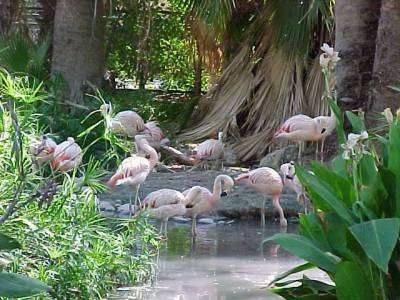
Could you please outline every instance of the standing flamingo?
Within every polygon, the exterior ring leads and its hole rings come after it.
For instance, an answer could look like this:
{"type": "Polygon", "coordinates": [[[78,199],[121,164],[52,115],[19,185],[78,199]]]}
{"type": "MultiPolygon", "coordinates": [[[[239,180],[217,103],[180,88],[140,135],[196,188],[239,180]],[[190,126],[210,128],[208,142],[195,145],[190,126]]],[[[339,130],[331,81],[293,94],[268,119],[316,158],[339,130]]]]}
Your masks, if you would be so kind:
{"type": "Polygon", "coordinates": [[[57,146],[57,145],[52,139],[47,137],[48,136],[43,135],[38,141],[35,141],[29,145],[29,153],[32,157],[33,162],[37,164],[39,167],[44,164],[47,163],[51,162],[53,159],[54,152],[57,146]]]}
{"type": "Polygon", "coordinates": [[[203,191],[200,187],[194,187],[185,195],[178,191],[171,189],[161,189],[153,192],[147,195],[143,201],[141,206],[141,210],[146,210],[149,217],[161,220],[162,221],[160,231],[161,234],[164,228],[165,235],[167,235],[167,223],[169,218],[175,216],[181,216],[185,214],[187,210],[186,205],[195,201],[203,191]]]}
{"type": "MultiPolygon", "coordinates": [[[[313,120],[315,120],[319,125],[320,123],[322,128],[321,147],[321,163],[323,160],[324,142],[327,136],[328,136],[333,132],[336,127],[336,118],[331,111],[331,116],[319,116],[314,118],[313,120]]],[[[316,151],[318,154],[318,140],[317,143],[317,147],[316,151]]]]}
{"type": "Polygon", "coordinates": [[[108,130],[114,133],[124,135],[128,137],[133,137],[137,134],[141,132],[145,129],[145,125],[143,119],[135,112],[130,110],[122,111],[118,113],[113,117],[112,106],[109,104],[104,104],[100,106],[100,110],[106,121],[106,126],[108,130]]]}
{"type": "Polygon", "coordinates": [[[298,202],[304,205],[304,210],[306,214],[307,212],[307,205],[308,199],[305,193],[305,191],[297,176],[295,172],[295,167],[293,162],[288,162],[290,163],[285,163],[280,166],[280,171],[283,177],[283,182],[285,187],[286,186],[290,189],[296,193],[298,202]]]}
{"type": "Polygon", "coordinates": [[[280,224],[283,228],[287,226],[287,220],[285,219],[283,210],[279,203],[279,199],[282,192],[283,186],[282,180],[278,172],[271,168],[267,167],[262,167],[250,171],[246,173],[241,174],[235,178],[235,182],[240,183],[244,183],[259,192],[264,196],[261,209],[261,223],[262,227],[265,227],[265,196],[272,196],[273,205],[278,212],[280,217],[280,224]]]}
{"type": "MultiPolygon", "coordinates": [[[[135,199],[135,205],[137,205],[139,188],[141,183],[145,181],[150,172],[154,167],[158,161],[158,155],[155,149],[150,146],[147,141],[143,136],[138,135],[134,137],[139,148],[149,155],[149,159],[135,154],[133,154],[129,157],[123,160],[115,174],[113,175],[107,183],[110,188],[114,187],[117,185],[127,184],[128,185],[136,186],[135,199]]],[[[130,211],[132,208],[132,198],[130,195],[130,211]]]]}
{"type": "MultiPolygon", "coordinates": [[[[299,114],[301,115],[296,115],[290,118],[284,122],[274,135],[274,138],[281,138],[291,140],[299,143],[298,159],[299,161],[301,156],[302,150],[302,146],[303,142],[310,141],[315,141],[324,140],[333,130],[336,124],[336,120],[334,116],[320,116],[313,118],[305,115],[299,114]]],[[[318,146],[316,150],[316,156],[318,152],[318,146]]]]}
{"type": "Polygon", "coordinates": [[[78,167],[81,163],[83,154],[82,155],[82,150],[78,144],[76,143],[72,137],[68,137],[67,140],[57,145],[54,150],[53,159],[51,163],[52,170],[58,170],[62,172],[68,172],[78,167]]]}
{"type": "MultiPolygon", "coordinates": [[[[202,213],[209,212],[215,208],[221,196],[225,196],[231,190],[234,185],[234,182],[230,176],[221,174],[217,176],[214,181],[213,190],[212,192],[207,189],[203,187],[199,187],[202,191],[202,193],[196,197],[190,202],[186,203],[187,211],[186,215],[192,217],[192,226],[191,231],[193,236],[197,235],[196,234],[196,218],[198,214],[202,213]]],[[[188,195],[191,190],[198,187],[197,186],[191,188],[184,191],[183,192],[184,195],[188,195]]]]}

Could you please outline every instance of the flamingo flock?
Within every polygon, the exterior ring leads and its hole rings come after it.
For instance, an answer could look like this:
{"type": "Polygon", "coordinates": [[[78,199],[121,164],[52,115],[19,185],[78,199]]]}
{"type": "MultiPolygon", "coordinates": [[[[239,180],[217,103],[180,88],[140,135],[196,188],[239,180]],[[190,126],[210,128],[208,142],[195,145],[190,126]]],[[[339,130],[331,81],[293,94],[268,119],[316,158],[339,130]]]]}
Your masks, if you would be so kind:
{"type": "MultiPolygon", "coordinates": [[[[192,218],[192,235],[196,236],[196,219],[198,215],[210,212],[215,209],[222,196],[227,196],[235,184],[244,184],[262,195],[262,205],[260,209],[261,221],[261,226],[265,227],[265,205],[267,197],[271,197],[273,206],[279,214],[279,223],[282,228],[287,227],[287,221],[280,203],[283,186],[287,187],[296,193],[298,201],[304,203],[305,207],[307,198],[304,190],[296,175],[294,162],[283,163],[280,167],[280,173],[270,167],[262,167],[239,174],[234,178],[224,174],[220,174],[215,178],[212,191],[204,187],[194,186],[183,191],[171,189],[162,189],[151,192],[141,202],[138,196],[140,185],[145,182],[160,159],[157,151],[163,146],[169,145],[169,140],[155,121],[146,122],[134,111],[130,110],[122,111],[114,115],[110,104],[103,104],[100,108],[108,131],[126,138],[134,138],[136,147],[136,153],[124,159],[107,183],[110,189],[120,185],[128,185],[134,187],[135,201],[130,196],[130,208],[131,216],[136,217],[143,213],[150,217],[161,220],[162,224],[160,231],[166,234],[168,218],[185,215],[192,218]]],[[[303,114],[298,114],[287,119],[276,131],[273,138],[288,140],[299,143],[298,160],[300,160],[303,148],[305,142],[317,142],[316,157],[319,153],[322,162],[325,138],[332,133],[336,126],[336,119],[331,110],[331,115],[311,117],[303,114]]],[[[82,160],[82,150],[72,137],[59,144],[50,138],[44,136],[31,144],[29,150],[33,161],[37,167],[50,164],[52,170],[65,173],[78,168],[82,160]]],[[[224,146],[222,139],[223,133],[219,132],[218,139],[207,139],[197,146],[195,153],[188,159],[197,164],[210,160],[217,160],[223,158],[224,146]]],[[[336,52],[331,48],[325,45],[321,48],[324,52],[321,56],[321,66],[325,68],[332,67],[339,59],[336,52]]]]}

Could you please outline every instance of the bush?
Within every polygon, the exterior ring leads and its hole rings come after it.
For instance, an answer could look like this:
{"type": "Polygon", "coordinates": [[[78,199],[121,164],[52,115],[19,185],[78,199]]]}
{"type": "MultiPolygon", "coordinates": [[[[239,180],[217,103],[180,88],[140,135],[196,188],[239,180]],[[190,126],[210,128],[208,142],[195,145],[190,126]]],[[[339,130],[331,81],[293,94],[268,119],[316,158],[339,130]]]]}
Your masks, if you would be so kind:
{"type": "Polygon", "coordinates": [[[138,283],[146,280],[152,275],[153,269],[152,257],[158,251],[158,237],[150,226],[142,220],[111,220],[104,218],[99,214],[96,194],[105,188],[100,179],[104,175],[99,160],[87,159],[88,163],[82,166],[71,174],[54,173],[47,164],[38,169],[34,167],[28,154],[28,143],[38,136],[37,115],[32,112],[32,105],[49,98],[41,84],[30,80],[25,80],[27,76],[15,76],[0,69],[0,93],[4,96],[0,105],[1,138],[0,145],[0,170],[2,174],[0,181],[2,196],[0,200],[0,222],[3,232],[14,237],[21,242],[22,248],[0,254],[1,260],[6,264],[3,270],[26,274],[31,277],[39,279],[51,287],[50,295],[54,298],[63,299],[83,299],[102,298],[110,291],[121,285],[138,283]]]}

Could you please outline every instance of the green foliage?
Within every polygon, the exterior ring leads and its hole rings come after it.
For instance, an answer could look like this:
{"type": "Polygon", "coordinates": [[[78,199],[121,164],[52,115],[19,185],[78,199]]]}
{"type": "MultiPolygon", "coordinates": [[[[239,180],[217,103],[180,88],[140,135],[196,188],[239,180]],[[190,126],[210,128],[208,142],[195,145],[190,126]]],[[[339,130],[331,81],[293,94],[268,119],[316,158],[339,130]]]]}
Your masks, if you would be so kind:
{"type": "Polygon", "coordinates": [[[9,33],[9,35],[5,35],[0,38],[0,65],[9,70],[7,71],[28,74],[40,80],[43,80],[47,74],[47,55],[50,44],[50,39],[47,38],[39,43],[34,42],[26,35],[19,31],[9,33]]]}
{"type": "Polygon", "coordinates": [[[192,87],[194,78],[193,63],[192,59],[193,55],[192,47],[185,23],[186,4],[181,1],[167,1],[168,5],[163,6],[157,1],[148,2],[144,1],[135,1],[120,0],[113,1],[112,14],[109,18],[107,28],[107,68],[114,70],[121,79],[138,78],[138,71],[140,55],[145,55],[146,67],[147,79],[157,79],[162,81],[163,88],[172,89],[188,90],[192,87]],[[145,54],[140,54],[139,43],[147,43],[145,54]],[[143,31],[143,27],[147,26],[146,17],[151,19],[148,33],[143,31]],[[146,39],[144,34],[149,34],[146,39]]]}
{"type": "MultiPolygon", "coordinates": [[[[12,273],[0,272],[0,297],[9,297],[16,298],[33,296],[42,293],[49,291],[49,287],[40,281],[18,274],[12,273]]],[[[20,243],[6,235],[0,233],[0,251],[9,250],[13,250],[17,249],[21,247],[20,243]]]]}
{"type": "MultiPolygon", "coordinates": [[[[143,220],[109,220],[99,214],[97,193],[106,189],[100,178],[105,174],[101,167],[101,161],[92,157],[90,151],[83,147],[86,163],[69,175],[52,171],[49,166],[45,165],[38,169],[32,164],[27,145],[38,136],[38,115],[32,112],[34,107],[41,107],[51,96],[43,91],[43,85],[30,80],[20,80],[27,76],[11,74],[0,69],[0,91],[4,98],[0,106],[2,127],[0,149],[0,184],[2,195],[0,202],[0,222],[3,234],[14,236],[21,243],[6,242],[4,236],[0,234],[0,243],[11,251],[0,253],[0,258],[3,264],[0,275],[0,296],[10,296],[10,283],[15,296],[25,296],[48,290],[46,286],[38,281],[30,281],[19,275],[8,275],[12,273],[25,274],[39,280],[52,288],[49,292],[52,298],[63,299],[89,299],[105,297],[107,293],[121,285],[130,285],[147,280],[154,272],[152,258],[158,250],[159,239],[152,228],[143,220]],[[49,186],[57,186],[53,191],[49,186]],[[24,288],[16,286],[23,284],[24,288]]],[[[57,118],[65,115],[60,108],[57,118]]],[[[87,141],[87,136],[83,134],[80,141],[87,141]]]]}

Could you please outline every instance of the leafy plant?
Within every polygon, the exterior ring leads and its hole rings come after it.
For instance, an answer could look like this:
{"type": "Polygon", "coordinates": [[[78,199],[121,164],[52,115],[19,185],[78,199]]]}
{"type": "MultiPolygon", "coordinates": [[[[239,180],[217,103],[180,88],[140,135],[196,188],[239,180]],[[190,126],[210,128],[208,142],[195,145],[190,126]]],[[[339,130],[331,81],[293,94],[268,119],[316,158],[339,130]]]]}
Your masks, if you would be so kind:
{"type": "MultiPolygon", "coordinates": [[[[9,297],[16,298],[33,296],[42,293],[46,292],[50,290],[50,288],[40,281],[19,274],[11,273],[0,271],[0,297],[9,297]]],[[[20,243],[6,235],[0,233],[0,251],[9,251],[17,249],[21,247],[20,243]]]]}
{"type": "Polygon", "coordinates": [[[343,152],[333,159],[330,168],[314,161],[311,165],[312,173],[300,166],[296,166],[296,173],[309,195],[315,209],[314,213],[301,216],[299,235],[277,234],[267,240],[275,240],[284,248],[307,261],[305,265],[299,266],[276,278],[270,285],[275,286],[274,291],[288,299],[300,297],[309,299],[316,296],[331,299],[392,299],[400,297],[400,271],[398,266],[400,257],[400,177],[398,173],[400,166],[400,118],[389,117],[390,129],[386,135],[368,134],[362,118],[350,112],[346,113],[355,133],[349,134],[346,140],[344,136],[343,121],[340,111],[333,102],[332,107],[338,117],[339,135],[343,136],[341,145],[343,152]],[[334,285],[308,280],[307,278],[283,281],[288,276],[311,268],[318,268],[327,273],[334,285]],[[298,287],[288,287],[295,282],[300,283],[298,287]]]}

